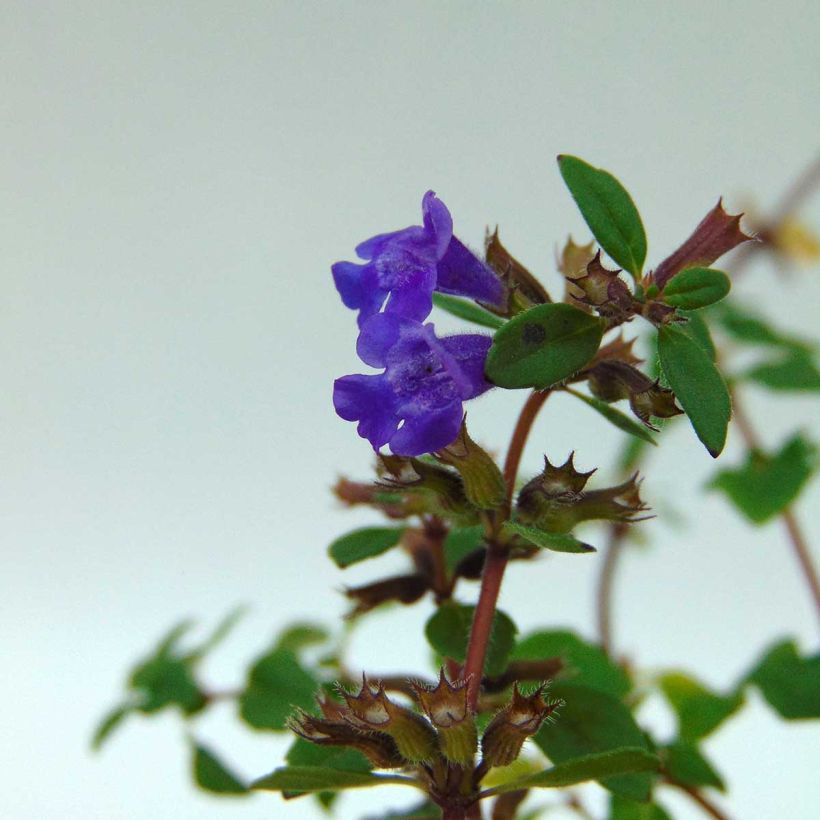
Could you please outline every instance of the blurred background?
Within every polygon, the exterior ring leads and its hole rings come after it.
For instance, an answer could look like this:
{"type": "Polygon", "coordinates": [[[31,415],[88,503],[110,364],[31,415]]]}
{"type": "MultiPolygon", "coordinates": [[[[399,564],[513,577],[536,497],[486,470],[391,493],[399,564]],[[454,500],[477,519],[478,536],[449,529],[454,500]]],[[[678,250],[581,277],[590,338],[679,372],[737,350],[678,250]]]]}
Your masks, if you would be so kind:
{"type": "MultiPolygon", "coordinates": [[[[357,370],[354,315],[340,306],[328,268],[371,234],[417,222],[422,192],[433,187],[453,212],[458,236],[478,249],[486,226],[499,224],[504,244],[556,291],[555,248],[571,232],[579,242],[590,238],[555,168],[556,153],[575,153],[618,174],[639,204],[650,240],[650,266],[672,250],[723,193],[730,208],[765,211],[817,153],[820,7],[812,2],[677,3],[263,2],[6,2],[2,12],[2,306],[0,310],[0,537],[3,541],[0,777],[4,818],[241,818],[320,817],[313,802],[282,803],[276,794],[220,801],[192,789],[182,727],[173,713],[127,723],[98,757],[89,752],[90,734],[101,713],[120,698],[126,670],[181,616],[197,619],[199,638],[233,605],[251,607],[231,639],[207,661],[203,674],[216,689],[236,687],[247,664],[289,619],[319,619],[336,626],[346,607],[340,587],[374,578],[374,564],[339,572],[324,554],[335,535],[376,520],[366,512],[342,512],[329,492],[338,474],[367,477],[373,460],[367,444],[333,413],[329,395],[334,377],[357,370]]],[[[677,424],[649,465],[645,489],[660,518],[645,526],[653,547],[627,554],[617,588],[615,641],[641,667],[683,666],[717,689],[730,687],[772,639],[793,634],[807,651],[817,640],[810,602],[779,522],[753,531],[717,496],[701,489],[716,468],[686,424],[677,424]]],[[[820,793],[816,770],[817,735],[808,725],[784,724],[751,692],[751,704],[705,747],[731,783],[727,812],[741,818],[814,818],[820,793]]],[[[500,602],[523,628],[568,625],[593,639],[593,581],[598,557],[559,556],[509,572],[500,602]]],[[[576,447],[580,468],[611,465],[620,436],[593,413],[559,396],[539,420],[525,457],[524,474],[576,447]]],[[[817,331],[818,269],[783,275],[761,256],[735,290],[795,334],[817,331]]],[[[352,640],[353,665],[426,671],[429,653],[420,634],[430,603],[368,619],[352,640]]],[[[277,734],[249,732],[226,704],[195,723],[196,732],[247,778],[279,765],[287,740],[277,734]]],[[[767,446],[819,420],[808,399],[778,398],[750,388],[743,393],[767,446]]],[[[484,445],[501,451],[523,395],[489,394],[470,406],[471,425],[484,445]]],[[[355,818],[378,806],[409,802],[389,788],[355,795],[337,804],[335,817],[355,818]]],[[[819,485],[805,492],[797,511],[812,543],[820,543],[819,485]]],[[[645,715],[662,731],[673,719],[651,702],[645,715]]],[[[682,819],[702,815],[672,796],[664,802],[682,819]]],[[[807,223],[820,226],[820,196],[802,211],[807,223]]],[[[737,463],[736,431],[720,462],[737,463]]],[[[590,806],[602,805],[602,789],[589,786],[590,806]]]]}

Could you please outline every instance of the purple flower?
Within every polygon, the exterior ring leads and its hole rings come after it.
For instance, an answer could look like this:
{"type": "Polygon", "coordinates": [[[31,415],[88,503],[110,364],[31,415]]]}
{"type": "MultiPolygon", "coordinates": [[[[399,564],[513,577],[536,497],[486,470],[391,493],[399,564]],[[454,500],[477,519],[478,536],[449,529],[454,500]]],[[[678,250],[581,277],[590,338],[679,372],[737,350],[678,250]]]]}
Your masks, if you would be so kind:
{"type": "Polygon", "coordinates": [[[358,322],[360,327],[372,316],[378,313],[387,299],[386,313],[422,322],[432,310],[432,294],[434,290],[464,296],[490,304],[501,304],[504,294],[504,286],[495,274],[454,236],[452,218],[447,208],[431,190],[422,199],[423,225],[375,236],[357,246],[356,253],[366,261],[362,264],[343,261],[332,265],[334,280],[345,306],[359,311],[358,322]]]}
{"type": "Polygon", "coordinates": [[[358,355],[366,364],[386,370],[378,375],[347,375],[335,380],[333,398],[336,413],[345,420],[358,422],[358,434],[369,440],[376,451],[387,443],[394,454],[409,456],[432,452],[448,445],[457,437],[463,417],[462,402],[480,395],[492,386],[484,378],[484,363],[492,338],[477,334],[464,334],[437,338],[432,325],[384,313],[372,317],[363,325],[357,344],[358,355]]]}

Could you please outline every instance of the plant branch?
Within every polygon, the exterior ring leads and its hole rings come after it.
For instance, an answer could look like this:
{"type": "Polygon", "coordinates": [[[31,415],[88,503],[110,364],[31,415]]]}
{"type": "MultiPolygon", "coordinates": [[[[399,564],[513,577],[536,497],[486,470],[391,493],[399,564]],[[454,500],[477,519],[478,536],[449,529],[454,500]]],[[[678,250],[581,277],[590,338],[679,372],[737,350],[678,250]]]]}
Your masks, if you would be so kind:
{"type": "Polygon", "coordinates": [[[612,630],[611,623],[613,606],[612,602],[615,571],[623,546],[623,540],[628,528],[622,523],[612,523],[610,527],[597,588],[597,622],[599,639],[602,647],[608,655],[612,656],[612,630]]]}
{"type": "Polygon", "coordinates": [[[704,812],[716,820],[730,820],[729,816],[707,798],[698,790],[690,786],[675,780],[667,776],[664,782],[687,794],[693,801],[699,805],[704,812]]]}
{"type": "MultiPolygon", "coordinates": [[[[497,542],[497,529],[488,540],[486,555],[478,601],[474,612],[463,673],[468,683],[468,701],[472,709],[476,710],[485,658],[500,589],[509,555],[508,549],[497,542]]],[[[507,492],[505,504],[496,519],[494,528],[499,527],[510,515],[516,480],[524,447],[537,414],[549,395],[549,391],[533,391],[525,402],[515,426],[504,464],[503,474],[507,492]]]]}

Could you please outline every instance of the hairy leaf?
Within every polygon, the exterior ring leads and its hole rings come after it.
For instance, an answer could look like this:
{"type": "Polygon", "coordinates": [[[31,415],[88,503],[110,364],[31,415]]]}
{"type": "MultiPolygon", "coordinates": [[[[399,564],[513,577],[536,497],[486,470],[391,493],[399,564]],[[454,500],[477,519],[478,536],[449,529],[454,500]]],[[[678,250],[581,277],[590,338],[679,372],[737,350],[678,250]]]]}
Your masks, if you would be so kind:
{"type": "Polygon", "coordinates": [[[592,166],[577,157],[560,154],[558,161],[560,172],[586,222],[599,244],[616,263],[637,277],[641,273],[647,252],[647,241],[640,215],[630,195],[616,178],[607,171],[592,166]]]}
{"type": "Polygon", "coordinates": [[[250,787],[255,790],[263,790],[289,792],[300,794],[358,788],[372,787],[392,783],[414,783],[410,778],[393,775],[380,775],[364,772],[358,772],[314,766],[292,766],[277,769],[269,775],[253,782],[250,787]]]}
{"type": "Polygon", "coordinates": [[[540,305],[520,314],[508,322],[496,334],[488,355],[485,368],[488,379],[501,387],[510,388],[547,388],[573,375],[592,359],[599,347],[604,328],[602,320],[567,304],[559,303],[540,305]]]}

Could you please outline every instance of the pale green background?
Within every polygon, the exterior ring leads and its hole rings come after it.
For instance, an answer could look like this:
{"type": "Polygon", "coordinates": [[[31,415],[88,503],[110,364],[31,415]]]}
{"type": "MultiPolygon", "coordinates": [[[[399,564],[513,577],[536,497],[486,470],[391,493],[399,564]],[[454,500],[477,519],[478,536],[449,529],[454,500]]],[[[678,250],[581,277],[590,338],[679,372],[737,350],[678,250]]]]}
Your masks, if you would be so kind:
{"type": "MultiPolygon", "coordinates": [[[[208,623],[239,601],[254,607],[234,638],[204,669],[213,686],[236,685],[241,666],[290,617],[340,618],[340,585],[375,577],[377,563],[339,573],[323,556],[331,537],[372,517],[339,512],[327,491],[338,473],[367,474],[369,449],[331,410],[331,379],[356,368],[353,315],[340,307],[328,268],[369,234],[417,221],[421,194],[432,186],[452,209],[460,237],[478,247],[486,224],[499,224],[508,245],[555,288],[554,249],[569,231],[588,237],[553,164],[557,152],[574,152],[617,172],[642,208],[655,263],[681,239],[723,192],[736,207],[754,197],[769,204],[818,149],[818,5],[812,2],[426,3],[6,2],[2,5],[2,295],[0,303],[0,532],[4,545],[2,581],[2,817],[81,820],[315,817],[311,802],[284,805],[273,795],[223,803],[195,793],[188,783],[182,731],[172,715],[128,724],[101,757],[90,758],[86,743],[97,715],[118,697],[126,667],[172,623],[186,614],[208,623]]],[[[617,645],[649,668],[681,662],[715,687],[728,687],[766,643],[783,634],[795,634],[808,649],[816,638],[808,599],[777,523],[753,532],[742,527],[722,500],[698,491],[714,466],[682,423],[650,466],[646,488],[662,519],[646,527],[658,544],[625,560],[618,595],[617,645]],[[670,506],[688,518],[685,527],[671,527],[670,506]]],[[[783,725],[753,696],[749,707],[706,747],[734,786],[726,809],[740,818],[817,817],[816,734],[809,726],[783,725]]],[[[521,626],[572,625],[591,636],[592,580],[599,557],[558,556],[535,567],[511,569],[501,600],[521,626]]],[[[577,445],[579,466],[607,465],[618,435],[584,408],[559,397],[545,410],[524,461],[533,471],[543,450],[556,459],[577,445]]],[[[368,622],[354,642],[354,664],[423,671],[428,655],[418,636],[428,603],[368,622]]],[[[817,316],[817,270],[781,286],[764,264],[738,288],[796,331],[812,332],[817,316]]],[[[226,707],[198,722],[196,731],[248,777],[274,768],[284,745],[271,735],[248,736],[226,707]]],[[[750,389],[747,397],[768,445],[818,417],[807,400],[784,402],[750,389]]],[[[484,442],[500,449],[521,395],[493,394],[471,404],[470,419],[484,442]]],[[[337,810],[343,820],[402,797],[388,790],[357,795],[337,810]]],[[[820,539],[817,484],[801,501],[800,516],[815,544],[820,539]]],[[[682,819],[700,816],[685,801],[667,800],[682,819]]],[[[733,432],[722,463],[736,462],[739,441],[733,432]]],[[[655,725],[669,730],[669,716],[655,704],[655,725]]],[[[820,198],[805,215],[820,226],[820,198]]]]}

